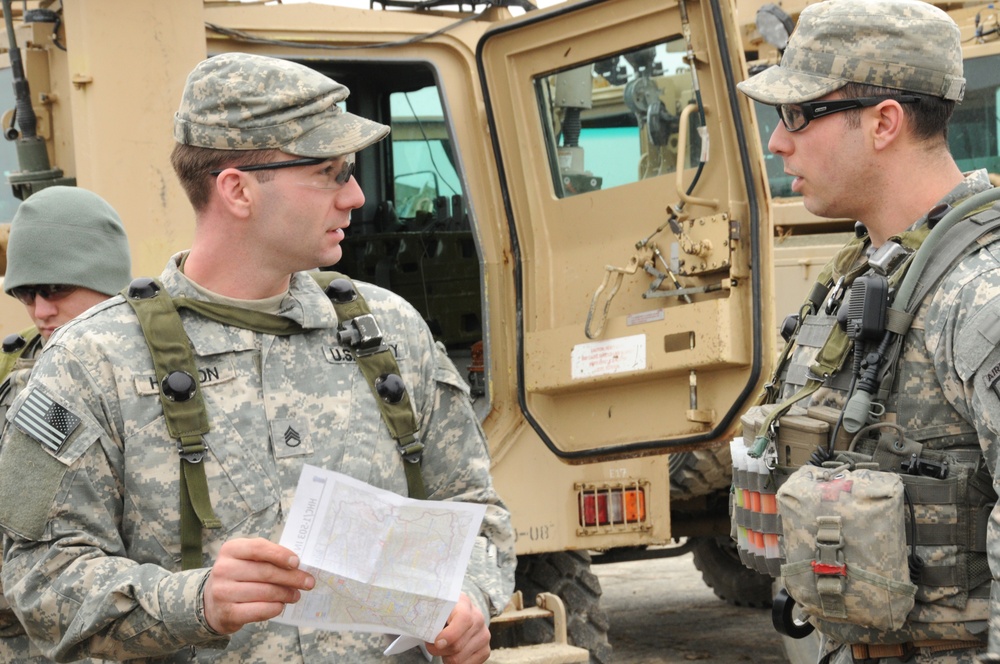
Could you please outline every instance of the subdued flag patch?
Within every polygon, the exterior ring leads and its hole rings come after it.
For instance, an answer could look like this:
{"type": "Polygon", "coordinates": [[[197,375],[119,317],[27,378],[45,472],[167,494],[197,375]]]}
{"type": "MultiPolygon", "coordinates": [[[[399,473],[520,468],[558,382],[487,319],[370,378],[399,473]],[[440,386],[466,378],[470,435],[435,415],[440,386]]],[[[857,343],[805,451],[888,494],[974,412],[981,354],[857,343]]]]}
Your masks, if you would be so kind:
{"type": "Polygon", "coordinates": [[[80,419],[39,391],[32,390],[19,409],[13,419],[13,423],[26,433],[54,451],[58,451],[61,446],[80,423],[80,419]]]}

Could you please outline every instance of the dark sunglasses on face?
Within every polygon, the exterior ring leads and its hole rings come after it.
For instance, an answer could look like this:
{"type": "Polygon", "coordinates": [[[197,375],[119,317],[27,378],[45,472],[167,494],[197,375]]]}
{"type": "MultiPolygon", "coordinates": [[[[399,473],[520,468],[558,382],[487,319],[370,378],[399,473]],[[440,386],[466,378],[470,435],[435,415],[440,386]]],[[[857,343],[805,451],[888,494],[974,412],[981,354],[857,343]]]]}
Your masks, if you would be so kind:
{"type": "Polygon", "coordinates": [[[26,305],[33,305],[37,296],[51,302],[57,301],[66,297],[75,291],[78,287],[74,285],[60,284],[47,284],[43,285],[31,285],[16,287],[11,290],[11,294],[21,302],[26,305]]]}
{"type": "Polygon", "coordinates": [[[874,106],[888,99],[893,99],[900,103],[915,103],[919,101],[920,97],[909,95],[899,95],[882,97],[866,97],[817,101],[794,104],[779,104],[775,107],[782,122],[788,132],[796,132],[805,128],[812,120],[834,114],[846,110],[874,106]]]}

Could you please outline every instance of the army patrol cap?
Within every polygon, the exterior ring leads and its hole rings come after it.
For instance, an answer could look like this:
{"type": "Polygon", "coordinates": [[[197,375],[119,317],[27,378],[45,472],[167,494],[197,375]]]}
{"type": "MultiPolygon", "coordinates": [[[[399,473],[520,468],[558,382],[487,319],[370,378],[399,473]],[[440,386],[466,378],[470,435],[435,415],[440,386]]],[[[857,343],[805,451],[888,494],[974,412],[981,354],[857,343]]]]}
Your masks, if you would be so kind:
{"type": "Polygon", "coordinates": [[[131,259],[126,234],[119,216],[112,206],[94,192],[77,187],[51,186],[38,191],[20,204],[12,220],[7,252],[8,263],[3,285],[4,291],[9,294],[15,288],[28,285],[63,284],[83,287],[108,295],[114,295],[130,283],[131,277],[131,259]]]}
{"type": "Polygon", "coordinates": [[[274,149],[296,156],[321,158],[334,157],[356,152],[379,141],[389,133],[389,127],[344,111],[339,106],[349,95],[348,88],[306,66],[285,60],[242,53],[226,53],[200,62],[188,76],[178,112],[174,115],[174,138],[181,144],[225,150],[251,150],[274,149]]]}
{"type": "Polygon", "coordinates": [[[738,84],[738,89],[752,99],[767,104],[800,103],[821,98],[852,82],[880,86],[960,101],[965,91],[960,30],[953,20],[942,10],[920,0],[829,0],[807,6],[802,12],[778,66],[774,66],[738,84]]]}

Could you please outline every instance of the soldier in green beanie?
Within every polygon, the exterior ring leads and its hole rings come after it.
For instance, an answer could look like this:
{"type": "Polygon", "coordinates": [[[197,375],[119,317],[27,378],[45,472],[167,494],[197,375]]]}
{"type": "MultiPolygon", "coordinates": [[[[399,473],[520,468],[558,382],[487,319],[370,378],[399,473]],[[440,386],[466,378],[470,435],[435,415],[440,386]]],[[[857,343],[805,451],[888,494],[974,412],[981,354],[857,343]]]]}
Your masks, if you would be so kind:
{"type": "MultiPolygon", "coordinates": [[[[27,381],[41,348],[58,328],[93,306],[106,300],[126,286],[131,278],[131,261],[128,243],[119,215],[107,202],[95,193],[76,187],[54,186],[42,190],[21,203],[12,221],[7,249],[7,267],[3,282],[5,292],[21,301],[34,323],[32,328],[4,338],[0,355],[0,425],[4,425],[6,412],[27,381]]],[[[4,596],[0,593],[0,661],[9,664],[36,664],[49,661],[29,639],[4,596]]]]}

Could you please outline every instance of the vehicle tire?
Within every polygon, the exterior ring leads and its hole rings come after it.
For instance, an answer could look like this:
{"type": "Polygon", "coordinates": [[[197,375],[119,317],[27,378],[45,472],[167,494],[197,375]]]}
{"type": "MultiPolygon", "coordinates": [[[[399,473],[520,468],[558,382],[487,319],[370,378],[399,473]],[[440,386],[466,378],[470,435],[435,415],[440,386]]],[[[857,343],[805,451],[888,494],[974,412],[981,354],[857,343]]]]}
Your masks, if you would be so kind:
{"type": "Polygon", "coordinates": [[[703,580],[714,592],[717,597],[733,605],[760,608],[770,607],[772,603],[772,578],[745,567],[740,560],[735,543],[727,536],[695,538],[692,550],[695,567],[702,573],[703,580]]]}
{"type": "MultiPolygon", "coordinates": [[[[601,588],[599,580],[591,571],[591,557],[586,551],[566,551],[519,556],[515,576],[516,589],[522,592],[525,606],[534,606],[535,598],[540,592],[550,592],[559,596],[564,603],[567,615],[567,636],[570,644],[590,651],[590,664],[610,664],[612,649],[608,639],[609,621],[606,614],[600,607],[601,588]]],[[[493,648],[529,645],[552,642],[554,634],[552,621],[544,619],[532,619],[519,623],[503,626],[494,632],[491,644],[493,648]]]]}
{"type": "Polygon", "coordinates": [[[732,481],[732,463],[729,445],[722,445],[718,447],[678,453],[670,455],[670,497],[672,501],[694,498],[711,493],[716,490],[729,487],[732,481]]]}

